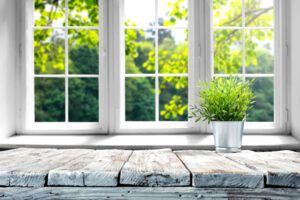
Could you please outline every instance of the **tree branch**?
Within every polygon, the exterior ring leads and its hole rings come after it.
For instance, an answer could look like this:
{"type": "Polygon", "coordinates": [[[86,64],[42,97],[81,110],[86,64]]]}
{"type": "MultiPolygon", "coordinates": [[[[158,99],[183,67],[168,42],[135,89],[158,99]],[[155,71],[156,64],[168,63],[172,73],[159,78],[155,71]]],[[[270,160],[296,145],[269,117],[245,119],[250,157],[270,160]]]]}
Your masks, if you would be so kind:
{"type": "MultiPolygon", "coordinates": [[[[260,12],[256,12],[259,10],[253,10],[250,12],[254,12],[258,13],[254,15],[253,16],[249,21],[247,21],[245,25],[247,26],[253,22],[255,20],[262,15],[266,13],[272,9],[274,8],[272,7],[268,7],[270,8],[260,9],[260,12]]],[[[219,42],[214,51],[214,57],[217,54],[220,49],[224,46],[224,42],[219,42]]],[[[234,29],[236,30],[233,30],[229,33],[227,38],[226,39],[226,40],[230,40],[236,33],[238,30],[239,29],[234,29]]]]}

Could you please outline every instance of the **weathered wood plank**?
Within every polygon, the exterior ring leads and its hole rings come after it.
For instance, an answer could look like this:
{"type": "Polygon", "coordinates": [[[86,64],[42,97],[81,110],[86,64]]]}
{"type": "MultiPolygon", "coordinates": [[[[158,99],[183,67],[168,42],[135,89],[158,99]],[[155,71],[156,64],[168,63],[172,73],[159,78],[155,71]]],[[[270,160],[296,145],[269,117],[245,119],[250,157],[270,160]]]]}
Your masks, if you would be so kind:
{"type": "Polygon", "coordinates": [[[15,149],[7,151],[1,151],[0,154],[0,185],[5,186],[9,186],[10,184],[10,177],[13,170],[16,170],[25,166],[25,165],[32,164],[33,161],[42,153],[48,153],[56,150],[52,149],[42,149],[36,150],[38,149],[24,148],[18,148],[20,149],[15,149]]]}
{"type": "Polygon", "coordinates": [[[81,155],[92,150],[79,150],[71,149],[67,150],[47,149],[35,149],[28,151],[22,152],[12,160],[4,165],[0,165],[0,179],[5,178],[9,180],[8,183],[10,184],[5,183],[6,186],[27,186],[40,187],[45,185],[46,181],[46,177],[50,169],[58,167],[71,161],[81,155]]]}
{"type": "Polygon", "coordinates": [[[209,151],[203,151],[191,150],[189,151],[179,151],[175,152],[185,165],[192,173],[193,186],[198,187],[238,187],[255,188],[259,188],[263,187],[263,174],[255,171],[247,167],[232,161],[217,154],[213,152],[209,151]]]}
{"type": "Polygon", "coordinates": [[[134,151],[129,159],[125,164],[121,172],[120,180],[120,184],[128,185],[147,186],[185,186],[190,185],[190,174],[189,172],[175,154],[169,149],[163,149],[159,150],[142,150],[134,151]]]}
{"type": "Polygon", "coordinates": [[[230,154],[223,154],[223,156],[240,163],[245,165],[253,169],[261,172],[265,174],[266,178],[266,184],[272,186],[296,187],[300,187],[300,164],[298,158],[299,158],[297,153],[269,152],[260,152],[244,151],[240,153],[230,154]]]}
{"type": "Polygon", "coordinates": [[[40,187],[46,185],[46,177],[50,169],[56,168],[65,164],[73,160],[82,155],[93,150],[73,149],[69,149],[67,150],[57,150],[52,152],[40,154],[36,159],[34,159],[29,163],[12,171],[10,177],[10,186],[31,186],[40,187]]]}
{"type": "Polygon", "coordinates": [[[84,155],[80,157],[65,165],[55,169],[50,170],[48,178],[48,185],[73,186],[117,186],[119,174],[121,169],[124,164],[128,159],[132,152],[127,150],[97,150],[84,155]]]}
{"type": "Polygon", "coordinates": [[[283,150],[279,151],[263,152],[259,152],[260,155],[269,156],[270,156],[275,159],[276,158],[280,159],[281,160],[285,160],[289,162],[296,163],[300,163],[300,153],[288,150],[283,150]]]}
{"type": "Polygon", "coordinates": [[[179,187],[99,187],[54,187],[32,188],[0,188],[0,200],[21,199],[30,199],[34,200],[41,199],[45,200],[60,199],[100,199],[137,200],[178,200],[176,199],[185,200],[214,199],[273,199],[277,200],[290,199],[299,199],[300,193],[300,189],[276,188],[255,189],[243,188],[209,188],[179,187]]]}

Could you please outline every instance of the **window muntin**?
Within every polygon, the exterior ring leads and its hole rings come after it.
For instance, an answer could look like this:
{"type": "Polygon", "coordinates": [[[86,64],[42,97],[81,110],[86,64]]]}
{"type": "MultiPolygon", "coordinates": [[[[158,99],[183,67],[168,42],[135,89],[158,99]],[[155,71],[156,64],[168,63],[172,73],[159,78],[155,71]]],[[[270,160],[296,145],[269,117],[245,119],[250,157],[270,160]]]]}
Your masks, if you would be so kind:
{"type": "Polygon", "coordinates": [[[124,18],[125,62],[123,78],[125,93],[123,113],[123,121],[132,122],[176,122],[188,120],[188,22],[188,0],[147,0],[143,1],[137,0],[124,0],[124,18]]]}
{"type": "Polygon", "coordinates": [[[213,42],[212,49],[213,76],[218,77],[225,77],[231,74],[238,75],[248,80],[254,80],[253,90],[256,96],[256,101],[253,107],[248,114],[246,120],[249,122],[275,122],[275,104],[274,100],[275,80],[275,54],[277,49],[275,49],[275,30],[274,25],[275,19],[274,14],[275,10],[274,8],[275,2],[272,0],[233,0],[227,1],[213,0],[212,7],[213,12],[212,15],[212,32],[213,42]]]}
{"type": "Polygon", "coordinates": [[[34,39],[34,85],[35,90],[34,94],[35,98],[34,115],[34,122],[99,122],[99,37],[99,5],[98,0],[91,0],[80,1],[80,5],[76,0],[34,0],[34,25],[33,29],[34,39]]]}
{"type": "MultiPolygon", "coordinates": [[[[28,18],[30,23],[26,24],[24,30],[31,30],[24,40],[26,48],[25,49],[24,60],[29,69],[29,77],[26,72],[26,84],[30,89],[25,91],[27,102],[22,108],[26,109],[24,113],[24,127],[20,128],[21,132],[26,133],[68,133],[73,134],[80,133],[97,133],[101,132],[106,133],[108,129],[113,133],[132,133],[137,129],[138,133],[169,133],[209,131],[209,126],[194,124],[192,120],[187,121],[174,121],[174,124],[169,121],[156,121],[156,117],[157,104],[153,109],[152,105],[157,101],[156,96],[156,81],[161,82],[165,75],[177,77],[177,73],[168,73],[158,73],[158,80],[151,75],[156,74],[156,68],[149,65],[144,69],[143,62],[138,65],[139,71],[128,69],[128,71],[121,73],[121,78],[118,70],[127,70],[122,63],[117,65],[113,64],[108,67],[105,62],[106,53],[105,48],[108,43],[113,51],[107,51],[108,57],[113,59],[113,54],[119,54],[114,59],[122,58],[123,42],[119,43],[115,42],[119,36],[123,41],[124,33],[118,33],[119,28],[119,21],[110,22],[107,17],[102,15],[103,10],[112,13],[112,16],[118,18],[121,13],[121,21],[125,20],[122,13],[126,10],[122,5],[120,8],[109,7],[100,5],[104,2],[114,5],[119,5],[118,1],[114,1],[100,0],[98,9],[100,14],[98,26],[89,25],[71,26],[65,27],[66,15],[67,10],[64,4],[64,9],[57,9],[61,14],[57,16],[58,20],[52,20],[51,23],[38,24],[33,19],[38,18],[40,14],[36,13],[32,10],[34,4],[34,0],[30,0],[24,4],[29,12],[24,17],[28,18]],[[48,58],[47,63],[51,62],[64,63],[62,68],[45,67],[43,72],[39,69],[33,69],[34,60],[32,59],[34,31],[39,31],[50,30],[50,35],[56,38],[69,27],[73,30],[99,31],[99,43],[97,48],[99,48],[101,70],[91,65],[86,68],[79,68],[74,65],[71,68],[72,62],[68,62],[68,78],[78,78],[82,80],[87,77],[96,79],[100,82],[98,92],[100,96],[101,119],[100,123],[66,123],[65,118],[66,107],[65,96],[66,84],[65,77],[66,71],[65,66],[67,53],[61,54],[59,50],[57,54],[58,59],[48,58]],[[151,86],[145,98],[149,106],[140,111],[154,115],[155,120],[144,123],[147,121],[125,121],[125,106],[121,103],[125,104],[125,80],[132,77],[128,83],[134,85],[142,79],[147,79],[150,86],[151,86]],[[57,96],[64,96],[63,101],[57,101],[57,106],[64,112],[55,113],[55,117],[59,123],[54,123],[53,119],[48,120],[49,123],[32,123],[34,118],[34,102],[35,96],[32,89],[45,91],[43,90],[51,91],[52,93],[40,93],[41,95],[53,98],[57,96]],[[108,39],[100,26],[109,27],[108,33],[114,37],[113,41],[108,39]],[[41,82],[53,82],[53,87],[44,88],[41,82]],[[123,82],[120,89],[112,84],[114,81],[119,86],[119,81],[123,82]],[[85,71],[94,71],[98,69],[99,74],[89,74],[85,71]],[[109,79],[109,91],[107,91],[105,79],[109,79]],[[107,114],[107,112],[111,113],[108,121],[108,116],[103,116],[103,112],[107,114]],[[153,97],[147,98],[154,93],[154,103],[153,102],[153,97]],[[120,90],[121,96],[115,95],[120,90]],[[109,129],[101,127],[109,125],[109,129]],[[105,71],[110,69],[112,73],[105,71]],[[51,73],[45,73],[45,71],[51,71],[51,73]],[[36,86],[33,82],[39,82],[36,86]],[[123,69],[118,69],[120,65],[123,69]],[[99,78],[101,72],[101,81],[99,78]],[[135,78],[136,74],[140,75],[135,78]],[[34,12],[35,16],[31,16],[34,12]],[[106,101],[110,101],[109,105],[106,101]],[[121,123],[124,122],[125,126],[121,123]]],[[[270,84],[275,88],[272,90],[268,90],[268,96],[274,99],[274,109],[268,110],[273,112],[274,123],[250,122],[246,123],[246,132],[253,133],[280,133],[285,132],[285,107],[284,75],[285,71],[282,67],[285,59],[283,52],[284,40],[284,27],[279,26],[284,18],[284,12],[282,8],[283,1],[274,0],[274,7],[271,11],[273,18],[272,25],[268,24],[252,25],[244,28],[251,39],[251,30],[272,31],[274,43],[273,49],[269,49],[274,55],[274,62],[272,67],[253,67],[245,64],[245,74],[239,72],[238,74],[248,79],[255,78],[261,78],[262,85],[270,84]],[[263,81],[268,78],[268,83],[263,81]]],[[[202,6],[204,11],[209,9],[208,5],[213,4],[213,0],[206,0],[207,5],[202,4],[200,1],[188,0],[193,5],[197,5],[197,8],[192,7],[189,14],[189,32],[189,69],[184,76],[179,77],[188,79],[189,87],[189,93],[188,97],[191,104],[194,99],[194,92],[191,86],[195,88],[193,79],[209,79],[211,75],[211,69],[208,68],[213,61],[213,56],[209,59],[210,44],[208,38],[212,35],[205,31],[207,27],[203,19],[211,19],[209,15],[214,12],[200,12],[202,6]]],[[[128,26],[125,31],[133,30],[138,32],[143,31],[146,39],[156,43],[155,39],[149,34],[145,34],[153,31],[153,25],[149,26],[143,22],[142,16],[137,25],[128,26]]],[[[187,21],[179,22],[177,19],[175,24],[166,24],[158,27],[172,30],[182,28],[187,21]]],[[[239,23],[236,24],[229,24],[228,27],[212,27],[220,30],[234,29],[243,29],[239,23]]],[[[163,15],[159,8],[154,6],[154,17],[163,15]]],[[[136,94],[140,94],[144,87],[135,87],[132,91],[136,94]]],[[[147,55],[144,60],[152,59],[156,59],[156,55],[151,54],[147,55]]],[[[150,10],[150,6],[143,1],[135,1],[146,6],[150,10]]],[[[220,72],[214,76],[228,76],[228,74],[220,72]]],[[[248,45],[243,46],[239,49],[246,52],[248,45]]],[[[140,12],[141,16],[146,15],[149,19],[148,12],[140,12]]],[[[64,53],[70,44],[62,46],[64,53]]],[[[180,73],[182,75],[187,68],[182,67],[180,73]]],[[[131,95],[131,101],[135,102],[135,95],[131,95]]],[[[60,45],[52,45],[51,48],[58,48],[60,45]]],[[[149,46],[148,52],[153,51],[153,47],[149,46]]],[[[65,38],[69,37],[64,37],[64,43],[70,43],[65,38]]],[[[76,47],[76,39],[71,44],[76,47]]],[[[76,85],[74,84],[73,91],[77,91],[76,85]]],[[[262,88],[255,84],[256,90],[262,88]]],[[[109,63],[116,63],[110,59],[109,59],[109,63]]],[[[263,117],[265,112],[258,114],[263,117]]],[[[247,121],[251,121],[248,115],[247,121]]],[[[61,0],[61,5],[65,3],[61,0]]],[[[158,91],[162,88],[158,86],[158,91]]],[[[161,3],[165,0],[159,0],[161,3]]],[[[240,5],[242,8],[242,0],[240,5]]],[[[72,99],[77,99],[76,96],[72,99]]]]}

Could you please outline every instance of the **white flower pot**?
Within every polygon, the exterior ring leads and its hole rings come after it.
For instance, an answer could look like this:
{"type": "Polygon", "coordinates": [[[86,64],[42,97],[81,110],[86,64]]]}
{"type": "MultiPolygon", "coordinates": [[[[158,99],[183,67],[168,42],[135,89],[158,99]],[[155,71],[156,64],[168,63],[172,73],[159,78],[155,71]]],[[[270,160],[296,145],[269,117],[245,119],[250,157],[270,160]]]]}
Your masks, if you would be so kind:
{"type": "Polygon", "coordinates": [[[212,123],[212,127],[214,136],[215,148],[216,146],[216,151],[222,153],[227,153],[240,152],[241,150],[242,142],[242,138],[244,125],[244,121],[213,121],[212,123]]]}

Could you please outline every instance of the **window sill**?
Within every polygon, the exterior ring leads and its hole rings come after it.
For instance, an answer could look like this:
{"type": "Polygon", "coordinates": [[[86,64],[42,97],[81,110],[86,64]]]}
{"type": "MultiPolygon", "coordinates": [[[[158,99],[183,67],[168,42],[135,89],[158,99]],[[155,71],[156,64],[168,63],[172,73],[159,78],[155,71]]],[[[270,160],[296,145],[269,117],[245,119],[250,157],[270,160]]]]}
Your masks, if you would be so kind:
{"type": "MultiPolygon", "coordinates": [[[[51,148],[78,148],[101,149],[110,149],[114,148],[129,149],[142,149],[165,148],[171,148],[175,150],[190,149],[213,150],[214,148],[213,135],[101,135],[90,135],[70,136],[46,135],[42,136],[24,135],[18,135],[3,139],[0,142],[0,148],[4,149],[8,149],[20,147],[51,148]]],[[[243,149],[254,150],[280,150],[284,149],[295,150],[300,150],[300,142],[291,136],[275,135],[246,135],[243,139],[243,149]]]]}

